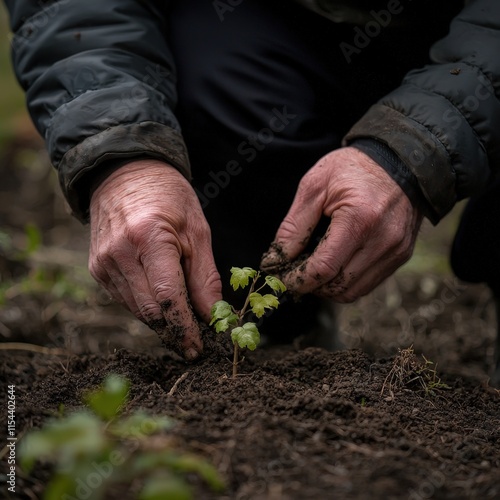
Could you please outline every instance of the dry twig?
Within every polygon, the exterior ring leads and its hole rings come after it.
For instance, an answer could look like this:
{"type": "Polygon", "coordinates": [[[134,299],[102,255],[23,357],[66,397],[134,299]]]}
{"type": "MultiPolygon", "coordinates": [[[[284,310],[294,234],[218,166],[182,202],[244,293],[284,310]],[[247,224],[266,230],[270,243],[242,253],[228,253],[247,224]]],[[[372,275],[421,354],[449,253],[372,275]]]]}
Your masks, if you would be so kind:
{"type": "Polygon", "coordinates": [[[9,342],[5,343],[0,343],[0,350],[21,350],[33,352],[50,355],[65,355],[70,354],[66,350],[59,348],[54,348],[46,347],[28,343],[14,342],[9,342]]]}
{"type": "Polygon", "coordinates": [[[168,396],[172,396],[174,394],[178,387],[180,383],[186,379],[189,373],[190,372],[185,372],[179,377],[170,390],[167,394],[168,396]]]}

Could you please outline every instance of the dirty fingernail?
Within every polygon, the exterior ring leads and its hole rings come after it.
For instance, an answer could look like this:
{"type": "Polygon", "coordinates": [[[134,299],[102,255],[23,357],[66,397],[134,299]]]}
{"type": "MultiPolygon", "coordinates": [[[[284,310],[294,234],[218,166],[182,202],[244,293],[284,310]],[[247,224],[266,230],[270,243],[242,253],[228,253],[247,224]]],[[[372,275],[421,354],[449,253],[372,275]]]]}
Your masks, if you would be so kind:
{"type": "Polygon", "coordinates": [[[190,361],[194,360],[199,357],[199,353],[194,349],[192,348],[188,348],[184,353],[184,355],[185,359],[190,361]]]}
{"type": "Polygon", "coordinates": [[[261,266],[264,267],[269,267],[278,264],[278,255],[275,251],[271,250],[263,255],[261,261],[261,266]]]}

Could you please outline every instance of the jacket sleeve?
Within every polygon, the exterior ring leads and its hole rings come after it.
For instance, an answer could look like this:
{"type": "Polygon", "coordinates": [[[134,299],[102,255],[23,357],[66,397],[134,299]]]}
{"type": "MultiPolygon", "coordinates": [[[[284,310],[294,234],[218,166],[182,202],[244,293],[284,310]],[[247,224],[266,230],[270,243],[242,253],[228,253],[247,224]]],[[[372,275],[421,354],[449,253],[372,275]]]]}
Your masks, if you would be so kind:
{"type": "Polygon", "coordinates": [[[452,22],[448,35],[433,46],[430,53],[433,64],[409,73],[398,88],[369,109],[362,119],[354,125],[344,139],[344,144],[349,144],[361,138],[374,139],[390,147],[414,175],[425,198],[434,213],[430,218],[435,223],[448,213],[457,201],[477,193],[485,186],[492,171],[500,169],[500,3],[496,0],[474,0],[452,22]]]}
{"type": "Polygon", "coordinates": [[[88,220],[89,193],[92,180],[112,164],[137,157],[150,157],[165,161],[177,168],[189,179],[190,171],[187,153],[173,110],[176,100],[174,63],[167,44],[166,19],[169,1],[163,0],[59,0],[47,2],[31,0],[5,0],[9,13],[13,33],[12,48],[14,67],[19,81],[27,93],[28,109],[37,128],[44,138],[52,162],[57,169],[63,191],[76,217],[83,221],[88,220]]]}

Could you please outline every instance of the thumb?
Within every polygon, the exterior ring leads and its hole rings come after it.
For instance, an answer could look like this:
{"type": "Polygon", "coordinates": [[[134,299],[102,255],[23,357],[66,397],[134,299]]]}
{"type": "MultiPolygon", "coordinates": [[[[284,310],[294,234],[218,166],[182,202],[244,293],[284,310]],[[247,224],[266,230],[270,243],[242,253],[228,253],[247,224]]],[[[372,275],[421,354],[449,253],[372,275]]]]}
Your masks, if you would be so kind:
{"type": "Polygon", "coordinates": [[[323,209],[322,200],[320,194],[317,190],[311,190],[304,179],[300,184],[293,202],[289,211],[280,226],[276,234],[274,241],[271,245],[269,250],[265,253],[261,262],[261,268],[265,271],[270,273],[278,271],[282,265],[294,260],[303,252],[309,242],[310,238],[322,215],[323,209]]]}

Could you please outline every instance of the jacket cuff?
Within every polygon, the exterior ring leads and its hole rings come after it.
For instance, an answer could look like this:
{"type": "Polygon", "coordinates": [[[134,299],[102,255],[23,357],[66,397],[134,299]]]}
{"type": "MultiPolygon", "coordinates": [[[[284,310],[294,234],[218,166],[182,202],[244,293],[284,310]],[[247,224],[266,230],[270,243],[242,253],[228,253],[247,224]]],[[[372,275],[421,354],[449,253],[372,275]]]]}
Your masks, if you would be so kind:
{"type": "Polygon", "coordinates": [[[191,173],[187,150],[181,135],[174,129],[156,122],[144,122],[137,124],[116,126],[87,138],[70,150],[65,153],[58,167],[60,184],[74,216],[83,223],[89,222],[89,210],[91,191],[111,173],[132,160],[149,158],[163,161],[174,167],[191,182],[191,173]]]}
{"type": "Polygon", "coordinates": [[[366,138],[374,139],[385,145],[396,154],[414,176],[423,195],[434,215],[430,214],[430,220],[435,224],[452,209],[457,200],[455,190],[456,176],[450,164],[450,157],[445,147],[428,128],[394,109],[381,104],[376,104],[370,108],[363,118],[354,125],[343,140],[343,145],[349,145],[357,139],[366,138]]]}
{"type": "Polygon", "coordinates": [[[415,176],[398,156],[386,145],[374,139],[366,138],[356,139],[349,145],[363,152],[385,170],[402,189],[413,205],[417,209],[434,224],[438,222],[439,218],[425,198],[419,186],[415,176]]]}

